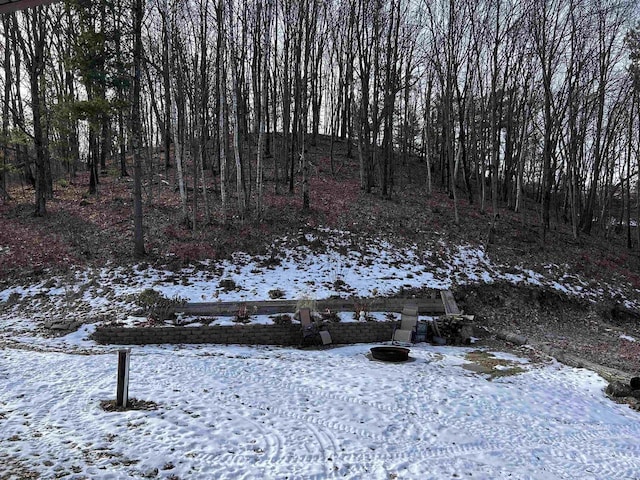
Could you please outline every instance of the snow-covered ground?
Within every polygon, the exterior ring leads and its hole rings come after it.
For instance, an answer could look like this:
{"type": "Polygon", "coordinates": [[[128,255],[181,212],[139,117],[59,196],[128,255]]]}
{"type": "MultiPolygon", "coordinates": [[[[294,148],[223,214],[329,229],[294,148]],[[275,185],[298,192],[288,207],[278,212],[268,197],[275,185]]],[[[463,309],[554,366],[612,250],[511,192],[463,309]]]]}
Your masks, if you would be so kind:
{"type": "Polygon", "coordinates": [[[115,398],[117,356],[105,348],[77,354],[8,348],[0,350],[0,478],[8,478],[16,462],[43,478],[313,479],[336,478],[367,479],[405,478],[410,479],[444,478],[633,479],[640,475],[640,425],[638,413],[610,401],[603,395],[604,381],[589,371],[572,369],[555,363],[538,365],[504,354],[498,355],[523,369],[523,373],[492,379],[462,368],[469,349],[425,345],[411,347],[412,361],[396,365],[369,360],[367,354],[372,345],[345,346],[322,350],[230,346],[133,348],[131,360],[130,396],[158,404],[155,411],[104,412],[99,402],[115,398]]]}
{"type": "MultiPolygon", "coordinates": [[[[566,265],[544,265],[537,272],[517,265],[504,266],[486,256],[483,248],[466,245],[451,247],[436,243],[430,250],[421,250],[416,246],[397,247],[382,239],[369,239],[364,247],[353,240],[347,231],[322,231],[322,240],[309,233],[301,236],[304,240],[284,238],[272,245],[270,255],[253,257],[241,252],[235,253],[232,260],[204,262],[196,267],[188,267],[177,273],[143,264],[135,267],[114,267],[77,269],[64,276],[53,277],[34,284],[14,285],[0,291],[0,310],[7,318],[28,312],[34,323],[65,317],[83,322],[108,321],[127,321],[135,308],[133,298],[144,290],[151,288],[168,298],[196,302],[265,300],[270,298],[270,293],[278,289],[285,299],[321,299],[336,295],[343,297],[371,297],[395,294],[402,289],[422,288],[447,289],[455,285],[480,282],[488,283],[503,281],[521,285],[540,285],[590,300],[624,297],[624,292],[619,285],[594,285],[585,279],[571,273],[566,265]],[[318,241],[325,242],[323,251],[312,250],[308,245],[318,241]],[[234,282],[235,288],[230,289],[220,284],[222,280],[234,282]]],[[[627,300],[626,307],[639,308],[634,302],[627,300]]]]}
{"type": "Polygon", "coordinates": [[[392,293],[402,287],[444,288],[471,280],[540,283],[587,296],[596,295],[582,279],[551,274],[560,268],[552,266],[538,272],[510,267],[507,273],[476,248],[466,247],[436,255],[410,249],[401,251],[382,241],[372,242],[368,251],[330,248],[324,254],[314,254],[304,246],[278,249],[278,263],[238,253],[232,262],[209,263],[205,268],[174,273],[149,268],[86,270],[33,285],[14,285],[0,293],[0,478],[127,479],[131,478],[196,479],[375,479],[482,478],[591,479],[640,479],[640,414],[604,397],[605,381],[592,372],[570,368],[552,361],[534,362],[495,351],[495,375],[480,373],[468,366],[477,357],[470,348],[439,347],[423,344],[411,346],[411,362],[391,364],[369,360],[370,345],[337,346],[321,350],[269,347],[209,346],[134,346],[131,356],[130,397],[156,404],[156,409],[106,412],[100,402],[115,399],[117,346],[99,346],[87,340],[94,323],[62,338],[42,337],[41,322],[61,314],[100,321],[131,316],[132,301],[128,297],[148,288],[193,301],[267,299],[269,290],[280,289],[287,298],[323,298],[333,294],[339,279],[350,289],[348,295],[368,296],[392,293]],[[234,280],[238,289],[224,291],[218,283],[225,278],[234,280]]]}

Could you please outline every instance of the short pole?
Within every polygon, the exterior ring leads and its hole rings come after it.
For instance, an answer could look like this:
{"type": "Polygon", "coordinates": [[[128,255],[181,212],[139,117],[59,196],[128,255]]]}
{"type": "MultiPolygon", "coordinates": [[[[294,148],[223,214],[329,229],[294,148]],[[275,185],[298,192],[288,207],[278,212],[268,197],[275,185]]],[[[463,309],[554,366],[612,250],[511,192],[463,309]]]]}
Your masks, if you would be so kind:
{"type": "Polygon", "coordinates": [[[128,404],[128,395],[129,373],[130,349],[122,349],[118,351],[118,366],[117,383],[116,406],[126,408],[128,404]]]}

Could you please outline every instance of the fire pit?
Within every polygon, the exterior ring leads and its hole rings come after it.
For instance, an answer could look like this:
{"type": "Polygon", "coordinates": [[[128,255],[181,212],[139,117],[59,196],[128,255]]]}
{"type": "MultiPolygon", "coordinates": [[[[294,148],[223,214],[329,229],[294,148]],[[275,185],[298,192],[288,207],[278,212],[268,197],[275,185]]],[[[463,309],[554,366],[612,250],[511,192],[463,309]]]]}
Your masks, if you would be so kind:
{"type": "Polygon", "coordinates": [[[409,360],[409,355],[410,349],[402,347],[390,346],[382,346],[380,347],[374,347],[370,349],[371,354],[373,358],[378,360],[390,362],[403,362],[409,360]]]}

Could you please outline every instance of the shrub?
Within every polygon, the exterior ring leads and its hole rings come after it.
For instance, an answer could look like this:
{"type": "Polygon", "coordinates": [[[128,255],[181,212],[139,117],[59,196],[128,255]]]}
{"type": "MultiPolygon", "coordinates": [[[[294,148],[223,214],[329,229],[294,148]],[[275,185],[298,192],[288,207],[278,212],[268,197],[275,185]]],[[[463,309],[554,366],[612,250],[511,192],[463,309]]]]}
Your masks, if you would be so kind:
{"type": "Polygon", "coordinates": [[[286,314],[280,314],[282,315],[277,315],[273,317],[272,317],[274,324],[279,325],[288,325],[292,323],[292,319],[290,315],[286,314]]]}
{"type": "Polygon", "coordinates": [[[361,298],[354,300],[354,319],[357,320],[365,319],[366,320],[371,320],[370,312],[374,310],[372,310],[372,305],[366,299],[361,298]]]}
{"type": "Polygon", "coordinates": [[[346,282],[343,280],[339,278],[333,282],[333,286],[336,291],[339,291],[346,288],[346,282]]]}
{"type": "Polygon", "coordinates": [[[320,314],[323,321],[337,323],[341,321],[341,319],[337,312],[328,309],[320,314]]]}
{"type": "Polygon", "coordinates": [[[279,299],[283,298],[285,294],[284,293],[281,289],[273,289],[268,292],[269,297],[272,299],[279,299]]]}
{"type": "Polygon", "coordinates": [[[168,238],[174,240],[180,240],[185,238],[185,231],[177,225],[173,224],[169,224],[164,230],[164,235],[168,238]]]}
{"type": "Polygon", "coordinates": [[[245,305],[241,305],[236,313],[234,321],[238,323],[249,323],[250,321],[251,314],[248,307],[245,305]]]}
{"type": "Polygon", "coordinates": [[[153,289],[144,289],[135,299],[135,303],[145,310],[145,315],[155,320],[161,321],[173,318],[175,306],[186,304],[186,300],[179,297],[168,298],[159,292],[153,289]]]}
{"type": "Polygon", "coordinates": [[[209,259],[215,259],[217,256],[216,250],[206,243],[179,243],[172,245],[170,249],[171,253],[181,260],[186,262],[195,261],[199,261],[209,259]]]}
{"type": "Polygon", "coordinates": [[[224,279],[219,282],[219,288],[223,289],[225,291],[230,291],[234,290],[238,287],[233,279],[224,279]]]}
{"type": "Polygon", "coordinates": [[[299,310],[303,308],[308,308],[313,312],[317,310],[317,300],[308,295],[304,295],[299,299],[298,300],[296,306],[296,310],[299,310]]]}

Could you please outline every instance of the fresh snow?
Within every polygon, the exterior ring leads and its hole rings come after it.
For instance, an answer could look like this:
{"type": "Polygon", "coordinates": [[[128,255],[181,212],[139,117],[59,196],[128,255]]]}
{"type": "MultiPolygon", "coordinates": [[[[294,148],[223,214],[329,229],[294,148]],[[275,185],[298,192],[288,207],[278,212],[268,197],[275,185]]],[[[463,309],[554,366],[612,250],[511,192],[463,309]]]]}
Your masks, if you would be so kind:
{"type": "MultiPolygon", "coordinates": [[[[471,349],[418,344],[411,347],[411,361],[396,365],[369,360],[370,344],[339,346],[318,350],[274,347],[208,346],[132,346],[129,396],[157,404],[157,409],[104,412],[99,402],[115,398],[118,346],[100,346],[87,339],[98,323],[116,320],[139,324],[131,298],[148,287],[189,301],[248,300],[269,299],[268,291],[278,288],[290,299],[385,295],[416,286],[438,289],[475,281],[511,281],[518,284],[544,285],[587,298],[596,295],[582,278],[557,275],[563,268],[551,265],[538,272],[496,264],[479,248],[470,246],[426,252],[416,246],[400,249],[387,242],[372,240],[366,249],[351,249],[347,232],[328,232],[339,241],[320,254],[288,240],[273,246],[280,263],[264,267],[266,258],[237,253],[231,262],[214,262],[175,273],[149,267],[89,269],[30,285],[14,285],[0,292],[0,478],[136,479],[141,478],[178,479],[401,479],[481,478],[488,479],[640,479],[640,414],[604,397],[605,381],[590,371],[570,368],[551,361],[536,363],[506,353],[492,352],[499,361],[495,377],[465,369],[471,349]],[[41,322],[67,316],[93,322],[60,339],[42,336],[41,322]],[[239,288],[228,292],[218,286],[221,279],[233,279],[239,288]],[[342,280],[350,291],[336,291],[336,280],[342,280]],[[521,373],[509,374],[509,366],[517,366],[521,373]]],[[[342,321],[355,321],[352,313],[341,313],[342,321]]],[[[253,322],[270,323],[269,317],[252,317],[253,322]]],[[[386,312],[374,312],[375,317],[383,321],[386,312]]]]}
{"type": "Polygon", "coordinates": [[[390,365],[367,358],[371,345],[355,345],[316,350],[270,347],[208,346],[204,347],[134,347],[131,354],[130,397],[157,403],[156,411],[104,412],[99,401],[115,398],[117,356],[114,349],[89,346],[81,339],[78,352],[8,348],[0,350],[0,445],[0,471],[17,461],[43,478],[244,478],[248,479],[323,478],[379,479],[398,478],[500,478],[575,479],[637,478],[640,471],[640,424],[637,412],[608,400],[603,393],[605,382],[594,373],[557,364],[533,365],[504,354],[500,358],[511,358],[525,373],[491,380],[462,368],[468,348],[438,347],[422,344],[411,347],[411,362],[390,365]]]}
{"type": "MultiPolygon", "coordinates": [[[[576,275],[566,275],[559,265],[544,265],[539,272],[519,266],[506,267],[491,260],[482,247],[468,245],[449,247],[438,244],[430,251],[421,250],[415,245],[397,247],[384,240],[369,239],[365,248],[354,249],[348,232],[323,230],[323,234],[331,234],[330,242],[322,253],[313,252],[308,246],[285,237],[271,246],[271,255],[253,257],[238,251],[231,260],[202,262],[198,267],[187,267],[176,273],[146,265],[135,268],[117,266],[98,268],[79,269],[66,275],[27,285],[14,285],[0,291],[0,303],[16,299],[32,304],[33,320],[43,320],[62,311],[69,316],[95,319],[102,317],[124,321],[133,309],[131,297],[150,287],[170,298],[177,298],[193,302],[240,301],[270,299],[269,292],[278,288],[287,299],[313,298],[320,299],[332,296],[365,297],[392,295],[403,289],[419,288],[448,289],[460,284],[504,281],[520,285],[546,286],[564,293],[595,301],[603,297],[620,298],[623,292],[616,286],[607,286],[607,290],[585,287],[588,283],[576,275]],[[223,280],[234,280],[237,288],[227,291],[218,284],[223,280]],[[336,288],[339,279],[347,288],[336,288]]],[[[316,237],[306,233],[305,242],[315,241],[316,237]]],[[[13,301],[15,315],[21,308],[13,301]]],[[[629,308],[637,307],[633,302],[625,301],[629,308]]],[[[4,313],[11,313],[11,307],[6,307],[4,313]]]]}

